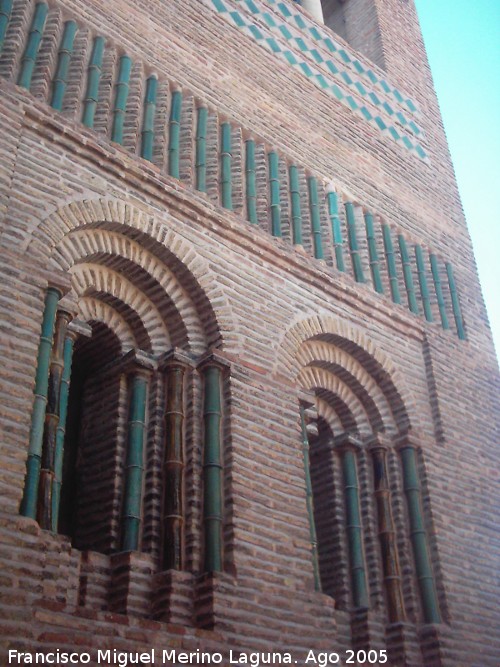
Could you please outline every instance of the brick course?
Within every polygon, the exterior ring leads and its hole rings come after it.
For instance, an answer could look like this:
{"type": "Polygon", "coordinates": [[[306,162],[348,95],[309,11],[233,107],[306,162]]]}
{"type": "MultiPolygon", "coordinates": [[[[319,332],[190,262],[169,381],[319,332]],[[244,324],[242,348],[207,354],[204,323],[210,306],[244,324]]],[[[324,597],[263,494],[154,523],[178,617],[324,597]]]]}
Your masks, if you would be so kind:
{"type": "Polygon", "coordinates": [[[0,627],[2,660],[10,647],[25,651],[117,649],[123,651],[161,649],[288,651],[302,664],[309,650],[388,649],[391,665],[497,665],[500,631],[495,563],[500,555],[495,522],[498,511],[498,370],[471,249],[412,1],[371,0],[378,20],[385,71],[371,67],[416,102],[428,160],[422,160],[384,136],[199,2],[52,1],[29,92],[15,84],[35,2],[15,0],[0,64],[0,240],[2,251],[0,293],[2,426],[0,627]],[[88,384],[82,395],[90,419],[82,442],[91,444],[79,537],[74,539],[41,530],[35,521],[18,515],[25,477],[37,358],[46,285],[62,285],[66,307],[93,327],[94,348],[76,347],[75,358],[84,364],[105,364],[106,340],[116,340],[121,354],[137,347],[158,359],[173,346],[191,359],[185,399],[185,572],[160,571],[164,392],[163,373],[155,369],[149,386],[141,545],[138,552],[118,553],[129,404],[125,376],[88,384]],[[383,429],[391,443],[410,428],[418,439],[417,458],[425,528],[442,623],[426,624],[420,599],[399,452],[390,444],[388,470],[406,618],[398,625],[388,624],[370,454],[364,449],[356,458],[370,608],[353,610],[341,469],[337,453],[311,449],[320,557],[324,593],[315,591],[298,407],[302,391],[311,391],[323,424],[321,443],[342,431],[355,431],[362,440],[383,429]],[[453,264],[468,339],[457,339],[449,290],[443,295],[452,330],[441,329],[436,296],[432,295],[433,324],[408,311],[401,263],[398,276],[402,305],[391,301],[380,224],[390,223],[395,249],[398,232],[437,256],[445,287],[444,260],[453,264]],[[223,572],[204,573],[203,386],[197,364],[205,352],[216,350],[223,365],[223,572]],[[345,234],[346,273],[336,270],[325,198],[330,184],[354,205],[361,260],[368,284],[355,282],[345,234]],[[63,22],[71,18],[79,24],[62,114],[48,107],[63,22]],[[79,123],[92,38],[98,34],[107,38],[94,130],[79,123]],[[123,147],[109,141],[117,64],[124,52],[133,59],[123,147]],[[155,73],[159,79],[153,163],[139,159],[145,79],[155,73]],[[197,105],[208,104],[207,194],[195,190],[194,137],[197,105]],[[222,208],[220,194],[220,122],[231,122],[233,212],[222,208]],[[169,110],[174,89],[182,89],[179,180],[168,175],[169,110]],[[271,237],[267,153],[278,151],[283,239],[271,237]],[[298,165],[305,249],[292,246],[287,166],[298,165]],[[255,138],[258,226],[246,222],[244,142],[255,138]],[[318,177],[325,261],[314,260],[306,176],[318,177]],[[372,290],[363,211],[377,213],[377,243],[385,296],[372,290]]]}

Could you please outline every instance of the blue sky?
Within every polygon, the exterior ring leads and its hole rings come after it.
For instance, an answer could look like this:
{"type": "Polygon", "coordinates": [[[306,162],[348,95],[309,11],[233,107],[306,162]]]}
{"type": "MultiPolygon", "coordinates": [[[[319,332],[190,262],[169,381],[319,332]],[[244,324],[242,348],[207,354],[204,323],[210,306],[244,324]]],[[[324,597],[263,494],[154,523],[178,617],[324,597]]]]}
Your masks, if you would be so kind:
{"type": "Polygon", "coordinates": [[[415,0],[454,165],[464,209],[475,252],[481,282],[498,355],[500,355],[500,90],[500,0],[415,0]]]}

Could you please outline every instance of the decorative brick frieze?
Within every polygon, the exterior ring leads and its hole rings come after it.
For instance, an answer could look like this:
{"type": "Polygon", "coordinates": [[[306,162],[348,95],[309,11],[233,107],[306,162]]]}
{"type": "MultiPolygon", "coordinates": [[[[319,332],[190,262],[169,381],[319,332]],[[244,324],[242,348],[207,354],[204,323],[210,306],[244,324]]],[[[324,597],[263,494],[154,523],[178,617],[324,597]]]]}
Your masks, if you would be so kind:
{"type": "MultiPolygon", "coordinates": [[[[0,401],[1,409],[0,515],[0,661],[8,662],[7,650],[88,652],[95,663],[98,649],[135,653],[155,649],[155,659],[181,663],[180,651],[220,652],[226,665],[230,652],[276,650],[303,665],[309,652],[334,652],[387,650],[388,664],[496,667],[498,660],[495,495],[498,377],[485,314],[412,2],[362,0],[377,21],[384,71],[311,20],[295,3],[221,0],[222,5],[256,26],[276,56],[200,0],[149,3],[144,0],[50,0],[39,44],[28,90],[17,84],[37,1],[13,0],[0,57],[0,401]],[[55,430],[57,461],[42,468],[53,481],[60,508],[42,528],[35,519],[18,516],[24,487],[45,294],[50,285],[63,295],[57,308],[71,312],[71,377],[61,377],[61,398],[69,387],[66,424],[61,409],[55,430]],[[423,145],[430,159],[421,160],[401,137],[423,145]],[[289,64],[284,48],[308,68],[289,64]],[[63,107],[51,107],[57,89],[63,107]],[[77,25],[72,44],[66,25],[77,25]]],[[[57,412],[46,411],[52,435],[57,412]]]]}

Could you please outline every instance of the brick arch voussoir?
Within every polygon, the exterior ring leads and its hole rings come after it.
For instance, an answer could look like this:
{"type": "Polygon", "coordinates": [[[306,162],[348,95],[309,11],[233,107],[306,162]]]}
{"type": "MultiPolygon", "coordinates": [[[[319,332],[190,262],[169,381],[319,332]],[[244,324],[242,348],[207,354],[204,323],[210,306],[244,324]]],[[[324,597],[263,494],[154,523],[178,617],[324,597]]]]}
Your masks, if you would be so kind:
{"type": "Polygon", "coordinates": [[[344,431],[344,426],[336,410],[324,399],[316,395],[315,400],[316,406],[319,417],[323,418],[327,423],[333,435],[341,433],[344,431]]]}
{"type": "Polygon", "coordinates": [[[98,299],[88,296],[78,300],[78,318],[87,321],[97,321],[106,325],[115,335],[120,342],[122,352],[125,353],[138,347],[137,341],[130,327],[122,316],[114,309],[110,305],[103,302],[98,299]]]}
{"type": "Polygon", "coordinates": [[[98,264],[76,264],[72,269],[72,285],[77,298],[88,296],[89,290],[106,293],[127,305],[138,317],[148,335],[153,353],[159,354],[170,349],[171,345],[169,333],[157,309],[134,284],[118,273],[98,264]]]}
{"type": "Polygon", "coordinates": [[[390,406],[398,429],[408,428],[417,418],[416,406],[402,375],[389,357],[372,342],[360,329],[349,323],[326,313],[320,313],[296,322],[284,333],[277,349],[275,365],[273,370],[277,374],[288,377],[292,380],[296,379],[301,369],[299,350],[305,342],[316,337],[328,341],[340,347],[358,360],[381,388],[390,406]]]}
{"type": "Polygon", "coordinates": [[[219,286],[207,261],[196,252],[186,239],[170,228],[153,214],[141,208],[137,204],[111,198],[100,198],[74,201],[61,207],[42,220],[25,244],[25,251],[44,260],[51,260],[53,265],[58,268],[58,253],[52,252],[64,236],[79,228],[104,224],[116,224],[135,229],[162,245],[184,266],[191,276],[196,286],[208,301],[212,313],[205,317],[210,321],[205,332],[209,343],[209,347],[220,348],[230,353],[237,353],[241,351],[242,341],[227,297],[219,286]]]}
{"type": "MultiPolygon", "coordinates": [[[[336,396],[340,402],[344,405],[355,423],[359,432],[365,434],[371,433],[373,429],[369,415],[360,399],[346,383],[340,378],[322,368],[308,366],[301,369],[297,378],[305,390],[325,390],[336,396]]],[[[343,422],[342,415],[339,416],[343,422]]]]}
{"type": "Polygon", "coordinates": [[[341,348],[323,341],[312,339],[302,344],[298,352],[298,358],[301,367],[309,366],[323,366],[338,376],[358,392],[370,415],[370,419],[375,428],[378,423],[378,428],[394,429],[395,425],[393,415],[388,400],[381,388],[362,364],[353,356],[341,348]]]}
{"type": "Polygon", "coordinates": [[[179,284],[173,271],[153,254],[141,247],[139,243],[118,233],[97,228],[86,228],[72,233],[64,237],[57,248],[62,268],[69,270],[80,263],[94,261],[105,266],[113,265],[125,275],[131,271],[141,275],[134,276],[134,284],[149,294],[150,288],[146,283],[151,282],[159,289],[163,290],[163,294],[156,294],[151,296],[168,327],[172,343],[183,348],[187,343],[194,352],[200,354],[206,349],[206,338],[196,310],[185,290],[179,284]],[[127,266],[119,267],[120,263],[127,266]]]}

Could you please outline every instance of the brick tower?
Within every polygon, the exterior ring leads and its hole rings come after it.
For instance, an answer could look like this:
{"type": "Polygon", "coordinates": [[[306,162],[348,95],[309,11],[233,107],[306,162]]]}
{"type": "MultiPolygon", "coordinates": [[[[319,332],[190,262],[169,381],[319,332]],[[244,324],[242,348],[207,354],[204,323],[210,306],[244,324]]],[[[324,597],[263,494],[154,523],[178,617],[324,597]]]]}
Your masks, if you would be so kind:
{"type": "Polygon", "coordinates": [[[110,664],[179,664],[383,664],[419,667],[497,666],[500,652],[498,565],[498,370],[468,235],[412,0],[42,0],[0,0],[0,38],[1,450],[1,662],[9,664],[62,664],[110,664]]]}

